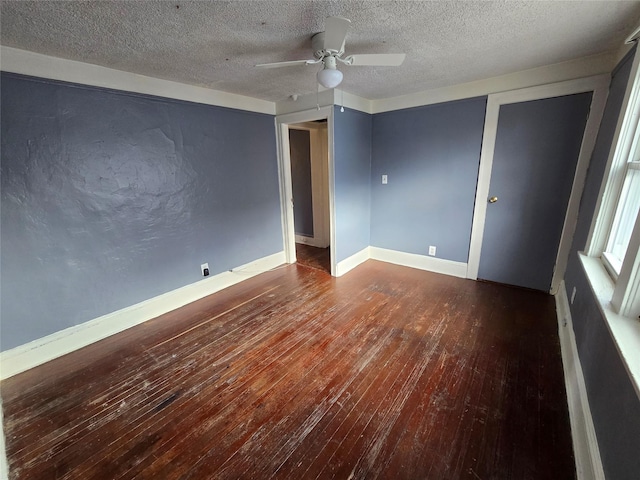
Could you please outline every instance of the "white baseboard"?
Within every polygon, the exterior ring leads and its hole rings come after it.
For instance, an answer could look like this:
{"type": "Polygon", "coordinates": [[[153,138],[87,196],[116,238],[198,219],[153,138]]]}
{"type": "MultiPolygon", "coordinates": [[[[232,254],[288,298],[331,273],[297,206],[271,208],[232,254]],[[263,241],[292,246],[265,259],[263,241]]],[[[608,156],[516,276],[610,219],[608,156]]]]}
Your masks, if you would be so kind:
{"type": "Polygon", "coordinates": [[[366,247],[360,251],[344,260],[340,262],[336,265],[336,269],[335,276],[339,277],[345,274],[370,258],[370,247],[366,247]]]}
{"type": "Polygon", "coordinates": [[[284,251],[282,251],[216,275],[166,293],[142,302],[52,334],[6,351],[0,353],[0,379],[5,379],[117,333],[207,296],[254,276],[286,263],[284,251]]]}
{"type": "Polygon", "coordinates": [[[409,253],[377,247],[370,247],[370,258],[373,259],[395,264],[433,272],[462,278],[466,278],[467,264],[423,255],[409,253]]]}
{"type": "Polygon", "coordinates": [[[594,426],[590,410],[583,373],[579,359],[565,283],[563,279],[555,297],[562,357],[574,452],[578,480],[604,480],[605,478],[594,426]]]}
{"type": "Polygon", "coordinates": [[[326,248],[330,245],[326,244],[322,244],[324,243],[319,239],[314,237],[308,237],[296,234],[295,237],[295,242],[319,248],[326,248]]]}

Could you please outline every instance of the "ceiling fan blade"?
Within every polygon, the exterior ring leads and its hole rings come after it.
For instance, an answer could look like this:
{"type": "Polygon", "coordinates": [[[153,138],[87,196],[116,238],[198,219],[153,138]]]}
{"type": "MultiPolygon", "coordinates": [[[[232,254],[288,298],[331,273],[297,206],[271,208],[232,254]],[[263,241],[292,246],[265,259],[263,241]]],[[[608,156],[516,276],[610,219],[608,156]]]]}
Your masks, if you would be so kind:
{"type": "Polygon", "coordinates": [[[324,47],[325,50],[332,50],[342,52],[344,48],[344,44],[347,33],[351,23],[349,19],[338,17],[327,17],[325,24],[324,47]]]}
{"type": "Polygon", "coordinates": [[[294,61],[288,61],[272,63],[260,64],[255,65],[256,67],[265,68],[275,68],[293,66],[304,65],[308,65],[318,63],[318,61],[314,60],[298,60],[294,61]]]}
{"type": "Polygon", "coordinates": [[[351,55],[345,58],[345,61],[351,65],[356,66],[398,66],[402,64],[407,54],[401,53],[403,54],[361,54],[351,55]]]}

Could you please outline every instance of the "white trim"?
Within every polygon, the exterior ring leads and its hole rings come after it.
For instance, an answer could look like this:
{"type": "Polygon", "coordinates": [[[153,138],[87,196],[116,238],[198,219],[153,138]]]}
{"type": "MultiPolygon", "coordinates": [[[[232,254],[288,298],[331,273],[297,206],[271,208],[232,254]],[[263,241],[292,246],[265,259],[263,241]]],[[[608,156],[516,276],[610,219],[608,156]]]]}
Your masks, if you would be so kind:
{"type": "MultiPolygon", "coordinates": [[[[151,95],[262,113],[279,115],[316,108],[318,96],[320,106],[341,105],[341,90],[326,90],[316,94],[299,95],[296,101],[288,99],[276,103],[250,97],[136,74],[91,64],[54,57],[0,45],[0,70],[44,78],[151,95]]],[[[384,99],[371,100],[344,92],[344,107],[371,114],[457,100],[593,75],[611,71],[620,52],[615,52],[597,55],[462,84],[423,91],[418,93],[384,99]]]]}
{"type": "MultiPolygon", "coordinates": [[[[639,318],[640,308],[640,214],[636,219],[625,257],[616,280],[613,295],[611,298],[611,303],[613,307],[620,315],[633,318],[639,318]]],[[[604,266],[605,253],[603,252],[601,260],[604,266]]]]}
{"type": "Polygon", "coordinates": [[[578,480],[599,480],[605,478],[596,435],[590,408],[583,374],[578,354],[570,309],[565,284],[562,280],[555,298],[560,342],[572,437],[577,476],[578,480]]]}
{"type": "MultiPolygon", "coordinates": [[[[639,124],[640,110],[640,83],[638,76],[640,65],[640,52],[636,50],[615,131],[600,189],[599,199],[591,225],[586,250],[590,256],[599,257],[606,267],[611,262],[607,260],[607,255],[604,251],[612,230],[617,209],[619,205],[621,192],[629,167],[633,167],[631,155],[636,147],[634,143],[639,124]]],[[[624,260],[617,270],[618,275],[612,275],[615,280],[615,288],[610,299],[613,310],[624,316],[637,318],[640,313],[640,220],[636,218],[624,260]]]]}
{"type": "MultiPolygon", "coordinates": [[[[320,91],[318,94],[314,93],[298,95],[294,101],[291,97],[276,103],[276,115],[286,115],[307,112],[314,109],[325,107],[332,107],[334,104],[334,98],[335,94],[333,89],[320,91]]],[[[299,122],[290,122],[293,123],[301,123],[299,122]]]]}
{"type": "Polygon", "coordinates": [[[336,277],[340,277],[359,265],[366,261],[370,258],[370,247],[365,247],[365,248],[353,255],[338,263],[336,267],[336,277]]]}
{"type": "Polygon", "coordinates": [[[328,168],[327,173],[329,197],[329,210],[328,214],[329,222],[330,254],[330,272],[332,276],[337,276],[337,260],[335,255],[336,243],[336,225],[335,202],[335,159],[334,136],[334,109],[330,106],[327,121],[328,143],[327,159],[328,157],[328,168]]]}
{"type": "Polygon", "coordinates": [[[290,153],[288,135],[289,125],[303,123],[327,118],[328,146],[328,179],[329,201],[329,228],[331,267],[331,274],[336,276],[335,245],[335,209],[334,188],[335,184],[334,177],[334,150],[333,146],[334,138],[334,129],[333,106],[327,106],[316,109],[275,116],[277,138],[278,156],[278,165],[280,188],[281,218],[282,223],[284,250],[287,263],[292,263],[296,262],[294,217],[292,199],[292,187],[290,153]]]}
{"type": "Polygon", "coordinates": [[[617,175],[617,169],[626,162],[630,150],[634,132],[633,129],[625,128],[632,120],[628,106],[635,100],[640,93],[640,86],[634,82],[640,67],[640,53],[636,50],[629,77],[611,145],[595,210],[594,220],[591,225],[585,250],[588,255],[599,255],[604,250],[610,227],[616,206],[623,179],[621,175],[617,175]]]}
{"type": "Polygon", "coordinates": [[[372,101],[362,97],[337,89],[322,90],[317,95],[315,92],[302,95],[297,95],[295,101],[290,97],[276,103],[276,115],[282,115],[310,110],[314,108],[333,105],[340,106],[365,113],[372,114],[372,101]]]}
{"type": "Polygon", "coordinates": [[[625,40],[625,44],[633,46],[640,37],[640,26],[639,26],[635,28],[635,29],[625,40]]]}
{"type": "Polygon", "coordinates": [[[370,258],[372,259],[432,272],[463,278],[466,278],[467,268],[467,264],[465,263],[442,259],[434,257],[404,252],[372,246],[370,249],[370,258]]]}
{"type": "Polygon", "coordinates": [[[321,239],[318,237],[311,237],[295,234],[295,243],[307,245],[319,248],[327,248],[327,245],[323,245],[321,239]]]}
{"type": "Polygon", "coordinates": [[[6,351],[0,353],[0,379],[5,379],[132,327],[159,316],[259,274],[265,272],[285,263],[284,252],[278,252],[233,269],[166,293],[131,306],[102,316],[92,320],[63,330],[6,351]]]}
{"type": "Polygon", "coordinates": [[[337,89],[334,95],[334,101],[335,105],[342,106],[354,110],[369,114],[373,113],[372,101],[362,97],[337,89]]]}
{"type": "Polygon", "coordinates": [[[551,294],[555,293],[559,287],[561,281],[564,277],[577,222],[578,213],[589,165],[604,112],[609,91],[610,74],[593,77],[593,94],[588,118],[585,127],[575,171],[571,192],[564,221],[551,287],[551,294]]]}
{"type": "Polygon", "coordinates": [[[580,79],[489,95],[487,105],[476,194],[468,263],[467,278],[477,279],[484,229],[491,177],[492,166],[498,125],[499,109],[503,105],[592,91],[591,111],[584,132],[573,184],[555,264],[556,271],[552,280],[551,291],[556,291],[565,269],[575,228],[575,221],[592,151],[595,144],[595,138],[603,113],[606,100],[609,75],[605,74],[580,79]]]}
{"type": "Polygon", "coordinates": [[[467,83],[428,90],[412,94],[371,101],[371,114],[379,113],[458,100],[543,85],[597,75],[610,73],[615,65],[616,54],[609,52],[551,65],[536,68],[467,83]]]}
{"type": "Polygon", "coordinates": [[[471,235],[466,277],[476,281],[479,269],[480,256],[484,232],[484,228],[486,216],[486,200],[489,195],[489,189],[498,122],[499,104],[494,97],[489,96],[486,109],[484,128],[481,150],[479,171],[476,190],[474,212],[472,222],[471,235]]]}
{"type": "Polygon", "coordinates": [[[291,170],[289,137],[287,124],[279,123],[277,116],[275,119],[277,146],[278,168],[280,199],[281,220],[283,240],[283,246],[287,263],[296,263],[295,232],[293,206],[292,177],[291,170]]]}
{"type": "Polygon", "coordinates": [[[151,95],[260,113],[276,115],[276,103],[246,96],[145,76],[86,63],[49,56],[5,46],[0,46],[0,69],[3,71],[43,78],[151,95]]]}
{"type": "Polygon", "coordinates": [[[614,66],[619,64],[624,58],[635,46],[635,44],[624,44],[620,46],[620,47],[615,53],[615,57],[614,66]]]}

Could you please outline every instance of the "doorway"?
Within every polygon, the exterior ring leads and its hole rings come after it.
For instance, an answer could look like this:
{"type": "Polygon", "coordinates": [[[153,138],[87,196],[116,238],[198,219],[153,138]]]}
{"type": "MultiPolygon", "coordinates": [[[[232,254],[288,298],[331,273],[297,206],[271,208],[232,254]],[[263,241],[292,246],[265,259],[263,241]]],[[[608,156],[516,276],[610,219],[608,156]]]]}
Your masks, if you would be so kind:
{"type": "Polygon", "coordinates": [[[336,269],[334,253],[335,237],[334,221],[333,182],[333,106],[328,106],[317,109],[277,116],[276,120],[281,198],[281,210],[285,256],[288,263],[305,262],[312,267],[322,269],[334,276],[336,269]]]}
{"type": "Polygon", "coordinates": [[[290,156],[296,252],[297,263],[330,273],[329,197],[328,184],[328,142],[327,119],[315,120],[317,121],[293,124],[289,124],[289,152],[290,156]]]}

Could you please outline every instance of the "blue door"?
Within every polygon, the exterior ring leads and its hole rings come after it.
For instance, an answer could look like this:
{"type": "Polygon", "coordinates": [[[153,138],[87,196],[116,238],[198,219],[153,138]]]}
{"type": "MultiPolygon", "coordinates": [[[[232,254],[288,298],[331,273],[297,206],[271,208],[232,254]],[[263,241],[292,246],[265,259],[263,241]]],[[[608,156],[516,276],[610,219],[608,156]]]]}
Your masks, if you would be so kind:
{"type": "Polygon", "coordinates": [[[591,93],[578,94],[504,105],[500,107],[488,202],[478,275],[480,279],[545,291],[550,291],[552,278],[581,144],[591,103],[591,93]]]}

